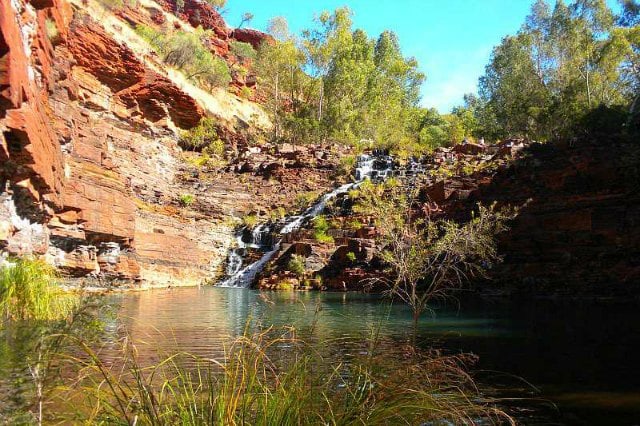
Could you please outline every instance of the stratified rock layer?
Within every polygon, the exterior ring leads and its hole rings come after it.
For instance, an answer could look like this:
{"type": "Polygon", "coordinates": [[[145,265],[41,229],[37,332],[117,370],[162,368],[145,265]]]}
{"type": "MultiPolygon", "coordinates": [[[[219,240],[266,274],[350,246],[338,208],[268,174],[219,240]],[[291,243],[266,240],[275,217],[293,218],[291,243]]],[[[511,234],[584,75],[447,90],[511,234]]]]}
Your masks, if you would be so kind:
{"type": "MultiPolygon", "coordinates": [[[[33,3],[17,0],[0,2],[0,132],[0,251],[13,255],[43,255],[68,276],[96,283],[143,283],[149,285],[197,285],[218,276],[233,238],[234,220],[250,212],[267,214],[272,205],[287,208],[293,205],[297,192],[328,186],[329,169],[282,169],[277,176],[265,176],[258,170],[244,181],[255,182],[253,188],[237,180],[237,172],[230,169],[206,174],[206,183],[199,180],[200,168],[186,163],[187,158],[177,144],[179,131],[195,126],[206,114],[198,99],[155,60],[143,51],[123,42],[114,31],[120,23],[105,12],[100,23],[87,12],[96,6],[78,1],[72,6],[63,0],[33,3]],[[297,176],[308,182],[289,191],[297,176]],[[180,202],[191,197],[193,204],[180,202]]],[[[228,150],[246,149],[246,136],[226,121],[220,121],[219,136],[226,140],[228,150]]],[[[214,10],[200,15],[223,41],[228,39],[228,29],[214,10]]],[[[132,14],[132,22],[149,16],[132,14]]],[[[130,8],[123,8],[118,14],[131,13],[130,8]]],[[[211,103],[205,109],[215,116],[211,103]]],[[[168,17],[159,10],[154,16],[168,17]]],[[[260,109],[254,105],[246,105],[248,109],[260,109]]]]}
{"type": "Polygon", "coordinates": [[[586,294],[619,295],[640,294],[640,184],[640,148],[635,143],[626,143],[620,138],[603,137],[597,140],[565,144],[534,145],[525,151],[525,156],[508,169],[500,172],[486,185],[481,185],[471,196],[468,202],[475,202],[524,205],[510,231],[503,236],[500,247],[506,261],[494,272],[500,288],[512,292],[576,295],[586,294]]]}

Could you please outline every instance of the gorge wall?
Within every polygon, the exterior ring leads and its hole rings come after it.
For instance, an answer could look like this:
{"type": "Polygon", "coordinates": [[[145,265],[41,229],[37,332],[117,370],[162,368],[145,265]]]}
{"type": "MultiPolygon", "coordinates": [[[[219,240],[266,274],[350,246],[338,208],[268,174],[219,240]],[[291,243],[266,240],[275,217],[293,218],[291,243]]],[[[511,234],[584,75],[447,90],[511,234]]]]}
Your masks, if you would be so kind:
{"type": "MultiPolygon", "coordinates": [[[[180,131],[194,127],[206,114],[216,119],[230,149],[239,149],[249,124],[268,127],[268,120],[260,107],[221,90],[208,94],[180,79],[137,41],[125,21],[91,2],[56,0],[1,0],[0,21],[0,250],[7,255],[42,255],[68,276],[98,282],[137,282],[149,285],[195,285],[217,276],[233,238],[234,223],[228,218],[241,216],[255,209],[255,190],[220,171],[205,184],[191,178],[199,171],[188,165],[177,142],[180,131]],[[189,208],[180,205],[181,196],[191,194],[197,201],[189,208]]],[[[162,7],[146,0],[139,5],[138,19],[147,19],[162,7]]],[[[220,43],[228,43],[230,29],[220,36],[220,43]]],[[[317,184],[328,185],[326,178],[317,184]]],[[[273,184],[273,192],[282,192],[273,184]]]]}
{"type": "Polygon", "coordinates": [[[490,288],[511,293],[550,295],[592,295],[625,296],[640,294],[640,145],[619,136],[601,135],[594,138],[585,138],[567,143],[534,144],[524,151],[523,157],[482,184],[470,194],[469,199],[457,207],[469,208],[469,203],[482,202],[523,206],[508,232],[501,237],[500,249],[505,255],[504,261],[494,273],[494,280],[490,288]]]}

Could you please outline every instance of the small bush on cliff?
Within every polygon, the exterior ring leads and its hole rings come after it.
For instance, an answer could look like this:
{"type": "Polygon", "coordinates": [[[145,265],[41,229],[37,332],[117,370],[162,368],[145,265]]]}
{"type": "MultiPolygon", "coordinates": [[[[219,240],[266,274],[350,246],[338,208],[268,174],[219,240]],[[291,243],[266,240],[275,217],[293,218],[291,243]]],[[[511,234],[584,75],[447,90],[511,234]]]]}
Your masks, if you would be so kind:
{"type": "Polygon", "coordinates": [[[253,91],[249,88],[245,86],[240,89],[240,97],[242,97],[244,99],[251,99],[251,98],[253,95],[253,91]]]}
{"type": "Polygon", "coordinates": [[[329,224],[324,216],[321,215],[314,218],[313,222],[314,228],[314,239],[321,243],[333,243],[334,239],[330,236],[326,234],[330,227],[329,224]]]}
{"type": "Polygon", "coordinates": [[[303,277],[306,269],[305,262],[305,258],[302,256],[294,254],[291,258],[288,264],[288,269],[293,273],[299,278],[303,277]]]}
{"type": "Polygon", "coordinates": [[[202,152],[207,155],[216,158],[220,159],[224,158],[225,154],[225,146],[224,142],[220,139],[216,139],[212,141],[204,148],[202,152]]]}
{"type": "Polygon", "coordinates": [[[195,127],[182,133],[179,143],[183,149],[194,151],[200,151],[211,144],[219,140],[217,135],[216,124],[212,118],[206,117],[201,119],[200,123],[195,127]]]}
{"type": "Polygon", "coordinates": [[[49,40],[54,46],[60,42],[61,38],[57,27],[55,21],[49,18],[47,18],[45,22],[46,35],[49,40]]]}
{"type": "Polygon", "coordinates": [[[227,63],[214,55],[206,45],[212,35],[211,31],[206,31],[200,28],[193,32],[177,31],[166,34],[145,25],[140,24],[135,27],[136,33],[148,42],[151,47],[162,57],[164,62],[176,68],[183,73],[188,80],[192,80],[209,90],[218,87],[226,87],[232,79],[227,63]]]}
{"type": "Polygon", "coordinates": [[[19,320],[31,319],[40,320],[50,320],[64,318],[75,307],[77,299],[74,295],[62,291],[56,286],[57,274],[54,268],[43,260],[32,258],[9,260],[0,266],[0,311],[8,318],[19,320]]]}
{"type": "Polygon", "coordinates": [[[193,204],[195,200],[195,198],[193,195],[189,194],[185,194],[181,195],[179,200],[181,205],[187,207],[193,204]]]}
{"type": "Polygon", "coordinates": [[[258,223],[259,219],[257,215],[255,214],[249,214],[245,216],[242,219],[245,226],[250,229],[254,228],[258,223]]]}
{"type": "Polygon", "coordinates": [[[238,58],[242,62],[249,60],[255,60],[257,54],[255,50],[251,44],[238,41],[232,39],[229,43],[230,49],[232,54],[238,58]]]}

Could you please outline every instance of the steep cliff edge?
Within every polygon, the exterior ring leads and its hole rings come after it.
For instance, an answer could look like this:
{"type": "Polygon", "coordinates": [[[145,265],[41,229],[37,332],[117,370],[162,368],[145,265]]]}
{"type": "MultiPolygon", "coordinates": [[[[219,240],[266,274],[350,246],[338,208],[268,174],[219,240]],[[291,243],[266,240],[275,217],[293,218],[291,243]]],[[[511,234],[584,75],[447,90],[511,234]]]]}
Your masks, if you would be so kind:
{"type": "MultiPolygon", "coordinates": [[[[154,58],[121,18],[101,9],[93,2],[1,0],[0,27],[0,250],[11,255],[43,255],[69,277],[114,282],[138,282],[147,285],[195,285],[216,277],[233,239],[233,216],[241,216],[255,210],[254,189],[239,181],[234,173],[221,170],[204,185],[184,177],[199,172],[188,165],[177,142],[180,130],[193,127],[205,116],[213,116],[235,150],[242,141],[250,119],[252,127],[269,126],[260,107],[221,90],[211,94],[196,87],[154,58]],[[180,199],[188,193],[197,199],[193,206],[180,206],[180,199]]],[[[326,171],[321,171],[318,186],[328,186],[326,171]]],[[[266,195],[261,204],[272,202],[266,195]]]]}

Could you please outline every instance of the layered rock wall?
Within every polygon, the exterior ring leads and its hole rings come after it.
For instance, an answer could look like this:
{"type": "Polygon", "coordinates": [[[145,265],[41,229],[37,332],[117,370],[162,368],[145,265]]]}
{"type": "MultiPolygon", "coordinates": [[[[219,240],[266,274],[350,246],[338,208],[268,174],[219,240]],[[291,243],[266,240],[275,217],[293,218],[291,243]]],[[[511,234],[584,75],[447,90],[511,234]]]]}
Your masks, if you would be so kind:
{"type": "Polygon", "coordinates": [[[217,216],[201,216],[196,220],[178,209],[165,208],[166,200],[177,199],[185,190],[176,175],[181,165],[181,152],[177,146],[177,129],[193,127],[204,115],[203,108],[169,79],[149,68],[133,51],[109,37],[90,17],[62,2],[40,2],[2,1],[0,78],[1,102],[0,128],[2,132],[0,155],[2,177],[0,243],[3,251],[12,255],[44,255],[69,276],[107,280],[141,281],[150,284],[196,284],[214,276],[225,257],[232,230],[217,216]]]}
{"type": "Polygon", "coordinates": [[[637,144],[625,142],[622,138],[604,137],[597,140],[587,140],[571,143],[536,144],[524,151],[524,156],[509,168],[502,171],[472,193],[462,209],[475,202],[507,204],[523,206],[510,231],[503,235],[499,249],[505,254],[504,263],[495,271],[493,288],[516,292],[550,295],[558,294],[569,295],[597,294],[604,295],[640,295],[640,149],[637,144]]]}

